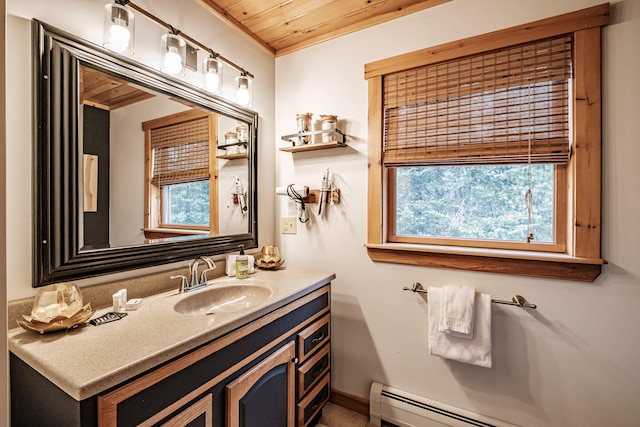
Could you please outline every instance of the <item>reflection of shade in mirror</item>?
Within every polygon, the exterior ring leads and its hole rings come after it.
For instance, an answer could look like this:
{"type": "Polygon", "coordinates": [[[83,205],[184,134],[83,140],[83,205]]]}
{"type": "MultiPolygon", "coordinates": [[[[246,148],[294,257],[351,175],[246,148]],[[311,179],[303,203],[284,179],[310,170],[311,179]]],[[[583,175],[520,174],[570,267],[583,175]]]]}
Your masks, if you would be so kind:
{"type": "Polygon", "coordinates": [[[143,122],[142,126],[145,136],[145,189],[144,236],[149,239],[177,237],[191,235],[214,236],[218,235],[218,214],[216,209],[218,197],[218,165],[216,160],[218,115],[198,109],[190,109],[143,122]],[[196,217],[204,211],[208,216],[196,222],[196,217]],[[190,217],[191,221],[186,221],[186,217],[190,217]]]}

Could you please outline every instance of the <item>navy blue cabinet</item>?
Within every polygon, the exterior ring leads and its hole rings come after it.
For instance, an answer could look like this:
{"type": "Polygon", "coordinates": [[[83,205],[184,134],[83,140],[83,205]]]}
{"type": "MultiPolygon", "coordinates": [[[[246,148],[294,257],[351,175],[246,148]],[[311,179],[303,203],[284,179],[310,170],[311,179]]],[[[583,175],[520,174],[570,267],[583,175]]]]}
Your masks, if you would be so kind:
{"type": "Polygon", "coordinates": [[[328,284],[231,332],[101,394],[78,402],[12,354],[10,360],[12,426],[56,425],[73,426],[172,426],[261,427],[308,426],[320,419],[322,407],[329,398],[329,380],[330,288],[328,284]]]}

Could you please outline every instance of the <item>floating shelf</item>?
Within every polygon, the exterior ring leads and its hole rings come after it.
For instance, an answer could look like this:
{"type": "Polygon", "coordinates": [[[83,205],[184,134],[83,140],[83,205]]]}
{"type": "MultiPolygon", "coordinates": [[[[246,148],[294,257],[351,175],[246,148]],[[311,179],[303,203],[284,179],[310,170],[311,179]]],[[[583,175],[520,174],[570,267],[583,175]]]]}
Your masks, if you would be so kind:
{"type": "Polygon", "coordinates": [[[297,152],[310,151],[340,147],[344,147],[348,146],[344,143],[336,141],[332,141],[328,142],[316,143],[311,144],[307,144],[299,146],[287,147],[283,147],[279,148],[280,151],[289,152],[297,152]]]}
{"type": "Polygon", "coordinates": [[[238,153],[236,154],[220,155],[216,156],[216,158],[221,159],[233,160],[236,159],[244,159],[248,158],[248,154],[246,153],[238,153]]]}
{"type": "Polygon", "coordinates": [[[295,152],[310,151],[341,147],[346,147],[345,138],[346,140],[346,135],[336,128],[305,132],[282,136],[281,139],[292,144],[292,146],[279,148],[280,151],[291,152],[295,152]],[[338,140],[325,142],[312,143],[301,145],[295,145],[299,137],[321,134],[325,134],[326,133],[332,133],[338,136],[338,140]]]}
{"type": "Polygon", "coordinates": [[[236,146],[245,146],[249,143],[247,142],[237,142],[235,143],[219,145],[216,147],[219,149],[227,149],[227,147],[236,146]]]}

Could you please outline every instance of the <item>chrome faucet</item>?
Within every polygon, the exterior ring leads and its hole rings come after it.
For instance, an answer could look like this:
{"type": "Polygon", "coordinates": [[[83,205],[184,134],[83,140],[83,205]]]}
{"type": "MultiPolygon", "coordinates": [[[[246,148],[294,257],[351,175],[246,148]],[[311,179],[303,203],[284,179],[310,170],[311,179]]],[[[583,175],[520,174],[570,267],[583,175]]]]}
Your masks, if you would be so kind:
{"type": "Polygon", "coordinates": [[[200,256],[189,263],[190,282],[186,275],[179,275],[171,276],[171,279],[181,279],[181,283],[179,288],[179,292],[182,293],[197,289],[206,286],[207,278],[206,273],[216,268],[215,263],[208,257],[204,256],[200,256]],[[198,276],[198,268],[201,262],[205,263],[207,268],[205,268],[198,276]]]}

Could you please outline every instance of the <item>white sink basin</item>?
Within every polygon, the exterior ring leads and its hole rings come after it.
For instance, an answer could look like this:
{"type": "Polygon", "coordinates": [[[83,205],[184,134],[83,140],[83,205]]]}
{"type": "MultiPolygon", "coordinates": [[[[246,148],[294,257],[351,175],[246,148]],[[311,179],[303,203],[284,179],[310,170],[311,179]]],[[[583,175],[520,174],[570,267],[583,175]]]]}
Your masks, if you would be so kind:
{"type": "Polygon", "coordinates": [[[213,280],[205,289],[195,291],[175,304],[174,309],[177,313],[197,316],[237,312],[249,309],[268,300],[274,295],[276,288],[275,283],[265,280],[248,278],[240,280],[236,279],[213,280]]]}

